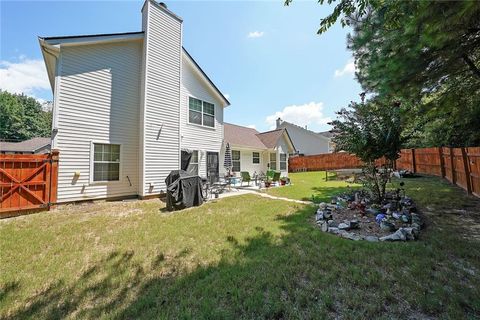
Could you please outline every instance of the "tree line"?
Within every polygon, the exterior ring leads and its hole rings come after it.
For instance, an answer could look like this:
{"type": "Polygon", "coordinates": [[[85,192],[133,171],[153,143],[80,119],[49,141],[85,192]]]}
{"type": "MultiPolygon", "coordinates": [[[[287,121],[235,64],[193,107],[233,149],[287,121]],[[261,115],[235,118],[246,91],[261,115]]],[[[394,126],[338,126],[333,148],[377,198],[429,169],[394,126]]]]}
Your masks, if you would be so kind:
{"type": "Polygon", "coordinates": [[[24,94],[13,94],[6,91],[0,90],[0,141],[23,141],[35,137],[48,137],[51,135],[52,117],[52,112],[47,110],[43,110],[41,103],[37,100],[24,94]]]}

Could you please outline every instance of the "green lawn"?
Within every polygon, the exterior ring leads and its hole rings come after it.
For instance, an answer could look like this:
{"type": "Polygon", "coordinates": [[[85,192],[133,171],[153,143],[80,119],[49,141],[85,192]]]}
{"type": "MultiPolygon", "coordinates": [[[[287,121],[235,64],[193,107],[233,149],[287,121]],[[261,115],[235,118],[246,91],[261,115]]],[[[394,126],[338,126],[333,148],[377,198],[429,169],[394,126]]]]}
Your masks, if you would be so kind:
{"type": "MultiPolygon", "coordinates": [[[[479,202],[436,178],[420,178],[406,180],[406,187],[423,208],[427,208],[428,226],[418,242],[400,243],[380,243],[354,242],[320,232],[312,223],[314,208],[293,203],[247,195],[229,198],[197,208],[174,213],[163,212],[158,201],[121,202],[62,207],[55,212],[43,213],[0,221],[0,318],[58,319],[63,318],[124,319],[179,318],[191,319],[258,318],[285,319],[330,318],[355,319],[363,318],[406,319],[432,318],[473,319],[480,316],[480,243],[474,228],[464,228],[463,223],[478,224],[479,202]],[[460,213],[451,209],[463,209],[468,211],[460,213]]],[[[310,197],[308,187],[303,196],[297,189],[295,197],[310,197]]]]}
{"type": "Polygon", "coordinates": [[[327,181],[325,180],[326,176],[324,171],[319,172],[310,172],[294,173],[289,175],[292,184],[288,186],[268,189],[267,193],[276,196],[289,198],[299,200],[304,200],[313,201],[317,203],[323,201],[330,202],[331,197],[341,192],[347,191],[351,188],[358,188],[359,184],[350,184],[344,181],[334,180],[335,176],[334,173],[328,173],[329,177],[327,181]]]}

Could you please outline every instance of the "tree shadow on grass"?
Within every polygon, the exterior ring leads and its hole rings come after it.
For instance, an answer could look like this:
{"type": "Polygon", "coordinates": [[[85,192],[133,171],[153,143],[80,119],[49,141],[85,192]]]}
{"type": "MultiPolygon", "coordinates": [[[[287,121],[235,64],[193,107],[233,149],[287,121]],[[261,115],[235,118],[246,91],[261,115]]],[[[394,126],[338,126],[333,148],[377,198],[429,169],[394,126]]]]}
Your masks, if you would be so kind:
{"type": "Polygon", "coordinates": [[[348,191],[355,190],[361,188],[358,186],[346,186],[344,187],[340,186],[332,187],[323,186],[319,187],[311,187],[312,193],[312,197],[305,197],[301,200],[308,201],[312,201],[315,203],[325,202],[330,203],[332,197],[336,196],[348,191]]]}
{"type": "Polygon", "coordinates": [[[224,250],[218,263],[187,270],[182,262],[190,253],[187,247],[175,257],[165,257],[160,251],[150,262],[150,267],[143,267],[133,260],[134,252],[114,252],[88,269],[72,285],[58,281],[29,299],[29,303],[8,314],[9,318],[61,319],[66,317],[81,318],[143,319],[170,318],[202,319],[207,318],[245,318],[296,319],[333,317],[350,318],[384,317],[405,318],[414,314],[420,317],[427,315],[434,316],[448,312],[450,316],[479,315],[480,309],[479,300],[473,299],[479,296],[480,279],[465,272],[458,275],[450,271],[451,253],[467,261],[479,261],[480,249],[465,249],[452,240],[453,247],[443,245],[442,252],[432,244],[422,242],[389,244],[381,243],[353,242],[320,232],[312,223],[313,207],[305,207],[290,215],[279,214],[276,219],[282,226],[284,235],[276,236],[252,224],[257,234],[249,239],[237,239],[234,234],[225,238],[230,247],[224,250]]]}

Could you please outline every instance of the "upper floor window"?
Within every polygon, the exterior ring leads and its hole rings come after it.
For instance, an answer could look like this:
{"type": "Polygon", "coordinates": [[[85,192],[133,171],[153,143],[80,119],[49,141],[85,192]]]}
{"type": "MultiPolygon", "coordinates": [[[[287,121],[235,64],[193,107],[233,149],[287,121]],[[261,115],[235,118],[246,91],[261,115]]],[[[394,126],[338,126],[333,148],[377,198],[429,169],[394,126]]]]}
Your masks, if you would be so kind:
{"type": "Polygon", "coordinates": [[[120,177],[120,145],[116,144],[106,144],[94,143],[93,175],[93,182],[108,181],[118,181],[120,177]]]}
{"type": "Polygon", "coordinates": [[[215,109],[214,104],[209,103],[189,96],[189,122],[192,123],[201,125],[209,127],[215,127],[215,109]]]}

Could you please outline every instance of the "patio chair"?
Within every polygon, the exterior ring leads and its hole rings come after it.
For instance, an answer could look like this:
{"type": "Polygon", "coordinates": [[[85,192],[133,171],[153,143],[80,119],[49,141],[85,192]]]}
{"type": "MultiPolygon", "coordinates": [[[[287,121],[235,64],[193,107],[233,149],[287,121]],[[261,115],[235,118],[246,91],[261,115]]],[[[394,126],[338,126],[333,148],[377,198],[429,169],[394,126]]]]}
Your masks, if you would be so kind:
{"type": "Polygon", "coordinates": [[[281,172],[275,171],[272,179],[273,182],[279,182],[280,180],[281,172]]]}
{"type": "Polygon", "coordinates": [[[241,186],[243,186],[243,182],[247,182],[249,187],[250,185],[251,179],[250,175],[248,171],[242,171],[244,172],[240,172],[242,180],[241,181],[241,186]]]}

